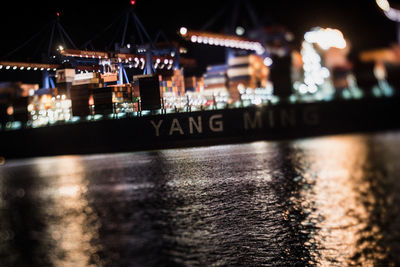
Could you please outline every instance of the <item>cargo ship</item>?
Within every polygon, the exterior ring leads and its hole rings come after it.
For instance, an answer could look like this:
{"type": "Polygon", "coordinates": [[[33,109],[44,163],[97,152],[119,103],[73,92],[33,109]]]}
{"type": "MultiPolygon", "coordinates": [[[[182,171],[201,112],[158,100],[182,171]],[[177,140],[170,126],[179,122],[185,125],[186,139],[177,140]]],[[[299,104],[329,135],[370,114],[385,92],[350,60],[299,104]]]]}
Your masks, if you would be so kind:
{"type": "MultiPolygon", "coordinates": [[[[181,38],[190,44],[223,47],[226,51],[226,63],[218,65],[210,65],[202,76],[187,76],[183,68],[191,60],[183,56],[188,50],[179,43],[162,48],[158,47],[149,40],[149,44],[133,45],[125,42],[125,34],[112,52],[71,49],[59,46],[56,54],[44,63],[32,63],[0,61],[0,71],[42,71],[42,85],[15,83],[0,83],[0,157],[15,158],[77,154],[104,153],[255,141],[260,140],[281,140],[338,133],[396,129],[400,127],[400,121],[396,116],[400,110],[399,59],[395,50],[369,51],[361,55],[359,65],[354,66],[347,58],[349,51],[346,40],[339,30],[327,28],[314,28],[307,32],[299,50],[289,49],[287,43],[288,33],[279,29],[275,35],[268,31],[269,39],[250,40],[236,35],[192,31],[182,27],[179,31],[181,38]]],[[[144,32],[140,35],[148,36],[132,9],[126,13],[126,22],[131,16],[144,32]]],[[[63,28],[56,19],[54,27],[63,28]]]]}
{"type": "Polygon", "coordinates": [[[262,140],[282,140],[332,134],[396,129],[400,128],[400,120],[396,115],[400,110],[400,96],[391,98],[335,101],[330,102],[265,105],[263,106],[175,113],[170,114],[146,115],[114,119],[109,119],[63,124],[43,127],[4,131],[0,133],[0,151],[2,156],[6,158],[15,158],[78,154],[121,152],[181,147],[213,145],[262,140]]]}

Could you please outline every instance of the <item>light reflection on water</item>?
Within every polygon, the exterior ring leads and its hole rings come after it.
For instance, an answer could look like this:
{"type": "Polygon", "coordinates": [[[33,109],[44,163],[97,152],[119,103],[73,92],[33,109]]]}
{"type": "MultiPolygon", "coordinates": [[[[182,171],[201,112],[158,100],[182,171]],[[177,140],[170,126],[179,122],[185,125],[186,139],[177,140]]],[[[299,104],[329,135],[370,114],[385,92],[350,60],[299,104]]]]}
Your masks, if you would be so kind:
{"type": "Polygon", "coordinates": [[[303,146],[304,157],[299,161],[309,169],[305,181],[314,181],[312,188],[302,192],[304,203],[314,203],[311,207],[304,208],[310,215],[304,223],[312,223],[317,230],[317,234],[310,239],[318,246],[314,253],[318,263],[322,265],[344,265],[383,266],[398,264],[400,259],[399,249],[400,241],[399,237],[400,229],[398,210],[400,187],[397,178],[400,172],[400,168],[395,165],[399,158],[398,146],[399,141],[395,135],[388,135],[384,136],[345,136],[300,142],[299,146],[303,146]],[[396,203],[392,201],[396,198],[396,203]]]}
{"type": "Polygon", "coordinates": [[[397,179],[400,169],[397,163],[400,157],[400,133],[369,135],[348,135],[310,139],[288,142],[260,142],[247,144],[107,155],[71,156],[10,161],[0,168],[0,266],[240,266],[271,266],[293,265],[344,266],[348,265],[385,266],[400,264],[400,183],[397,179]]]}
{"type": "Polygon", "coordinates": [[[92,263],[101,264],[99,257],[96,253],[101,248],[93,244],[98,238],[98,230],[100,226],[100,222],[97,216],[93,211],[86,197],[88,181],[84,178],[85,170],[81,160],[77,157],[61,157],[51,165],[44,164],[40,161],[35,166],[40,177],[49,177],[48,185],[38,190],[36,197],[49,204],[44,211],[47,218],[48,224],[46,231],[47,236],[52,241],[48,254],[50,262],[55,266],[88,266],[92,263]],[[51,179],[54,173],[56,179],[51,179]]]}

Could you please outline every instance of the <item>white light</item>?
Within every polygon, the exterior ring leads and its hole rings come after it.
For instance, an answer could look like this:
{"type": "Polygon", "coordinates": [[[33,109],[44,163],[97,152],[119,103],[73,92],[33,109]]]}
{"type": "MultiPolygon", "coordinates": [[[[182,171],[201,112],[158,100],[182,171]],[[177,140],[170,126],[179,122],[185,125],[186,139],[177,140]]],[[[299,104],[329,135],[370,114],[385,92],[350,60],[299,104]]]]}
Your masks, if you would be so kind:
{"type": "Polygon", "coordinates": [[[312,85],[308,87],[308,91],[313,94],[317,92],[318,90],[317,86],[316,85],[312,85]]]}
{"type": "Polygon", "coordinates": [[[308,92],[308,88],[307,85],[303,84],[302,83],[299,87],[299,91],[301,94],[305,94],[308,92]]]}
{"type": "Polygon", "coordinates": [[[330,77],[330,72],[326,67],[322,67],[321,70],[321,74],[324,79],[325,77],[325,79],[330,77]]]}
{"type": "Polygon", "coordinates": [[[273,64],[273,60],[269,57],[266,57],[264,60],[264,65],[268,67],[269,67],[273,64]]]}
{"type": "Polygon", "coordinates": [[[50,71],[50,68],[47,68],[47,71],[50,71]]]}
{"type": "Polygon", "coordinates": [[[168,64],[169,60],[168,62],[168,59],[164,59],[164,64],[168,64]]]}
{"type": "Polygon", "coordinates": [[[188,30],[186,29],[188,28],[182,27],[180,29],[180,34],[184,36],[185,35],[186,35],[188,30]]]}
{"type": "Polygon", "coordinates": [[[31,67],[27,67],[27,70],[31,70],[31,67]]]}
{"type": "Polygon", "coordinates": [[[338,48],[340,49],[344,49],[347,45],[342,33],[342,32],[336,29],[326,28],[327,29],[317,28],[313,30],[309,32],[308,32],[304,35],[304,39],[309,43],[315,43],[319,45],[322,49],[327,50],[332,47],[338,48]]]}
{"type": "Polygon", "coordinates": [[[10,66],[6,66],[7,71],[9,68],[10,70],[10,66]]]}
{"type": "Polygon", "coordinates": [[[24,66],[20,67],[20,70],[23,70],[24,68],[24,66]]]}
{"type": "Polygon", "coordinates": [[[34,71],[35,71],[39,68],[36,67],[34,67],[34,71]]]}
{"type": "Polygon", "coordinates": [[[192,43],[193,42],[197,42],[197,36],[193,35],[191,38],[192,43]]]}
{"type": "Polygon", "coordinates": [[[330,75],[329,70],[321,65],[321,58],[315,49],[313,44],[306,41],[304,41],[302,45],[301,53],[304,65],[303,64],[304,74],[304,83],[299,86],[297,85],[300,94],[304,94],[309,93],[314,94],[318,92],[320,86],[323,86],[327,79],[330,75]]]}
{"type": "Polygon", "coordinates": [[[158,58],[157,57],[156,63],[160,63],[162,61],[158,58]]]}
{"type": "Polygon", "coordinates": [[[238,89],[240,94],[244,94],[245,92],[245,86],[241,83],[239,83],[237,87],[237,89],[238,89]]]}
{"type": "Polygon", "coordinates": [[[256,51],[257,54],[260,55],[264,54],[265,50],[265,48],[264,48],[260,46],[260,47],[257,48],[256,51]]]}
{"type": "Polygon", "coordinates": [[[377,5],[384,11],[387,12],[390,10],[390,5],[388,1],[386,0],[376,0],[377,5]]]}
{"type": "Polygon", "coordinates": [[[39,69],[42,71],[45,69],[43,67],[39,69]]]}
{"type": "Polygon", "coordinates": [[[245,29],[243,27],[239,26],[238,26],[235,31],[237,35],[241,36],[245,33],[245,29]]]}
{"type": "Polygon", "coordinates": [[[17,68],[17,66],[15,66],[14,65],[13,70],[16,70],[17,68]]]}
{"type": "Polygon", "coordinates": [[[59,45],[59,47],[58,47],[60,51],[64,50],[63,46],[59,45]]]}
{"type": "Polygon", "coordinates": [[[243,44],[243,48],[247,50],[251,50],[252,49],[252,45],[248,42],[244,42],[243,44]]]}
{"type": "Polygon", "coordinates": [[[131,45],[129,44],[127,44],[127,48],[130,49],[131,47],[131,45]]]}

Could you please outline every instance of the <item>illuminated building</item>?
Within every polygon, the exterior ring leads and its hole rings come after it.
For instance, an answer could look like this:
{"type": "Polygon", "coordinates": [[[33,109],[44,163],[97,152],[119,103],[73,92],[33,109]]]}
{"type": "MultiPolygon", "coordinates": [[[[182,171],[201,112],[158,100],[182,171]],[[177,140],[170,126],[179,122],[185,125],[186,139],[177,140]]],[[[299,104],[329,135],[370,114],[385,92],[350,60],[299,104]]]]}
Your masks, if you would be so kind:
{"type": "Polygon", "coordinates": [[[29,95],[32,95],[38,86],[34,84],[24,84],[20,82],[16,83],[6,82],[8,83],[0,83],[0,124],[5,124],[10,121],[11,125],[15,123],[19,125],[21,123],[27,123],[29,119],[28,110],[27,108],[29,103],[29,95]]]}
{"type": "Polygon", "coordinates": [[[195,92],[199,93],[204,91],[204,78],[202,77],[198,77],[192,76],[190,77],[186,77],[185,80],[185,86],[186,92],[195,92]]]}
{"type": "Polygon", "coordinates": [[[95,114],[108,115],[114,115],[119,116],[125,114],[134,112],[134,108],[132,96],[132,87],[128,85],[114,85],[114,86],[95,88],[91,90],[93,97],[93,105],[95,114]]]}
{"type": "MultiPolygon", "coordinates": [[[[372,71],[378,64],[384,75],[380,75],[379,74],[380,78],[376,77],[377,78],[383,81],[382,76],[388,82],[395,88],[400,88],[400,82],[398,78],[400,72],[399,68],[400,64],[400,45],[393,45],[392,47],[373,50],[368,51],[364,51],[360,54],[360,58],[363,65],[369,64],[373,64],[369,70],[369,75],[363,75],[369,77],[373,77],[372,71]]],[[[376,71],[374,71],[375,76],[376,76],[376,71]]]]}
{"type": "Polygon", "coordinates": [[[185,86],[185,79],[183,73],[183,69],[178,69],[176,70],[172,70],[161,72],[158,77],[159,77],[161,97],[163,101],[164,108],[169,109],[176,108],[181,109],[186,105],[185,86]]]}
{"type": "Polygon", "coordinates": [[[178,96],[184,96],[185,92],[185,87],[183,71],[182,69],[178,70],[174,70],[173,73],[173,74],[171,77],[172,86],[173,92],[176,92],[178,96]]]}
{"type": "Polygon", "coordinates": [[[32,97],[27,109],[29,113],[29,119],[31,122],[33,127],[45,126],[45,125],[68,121],[72,118],[71,105],[71,100],[67,99],[65,95],[60,95],[54,96],[50,94],[45,94],[43,95],[35,95],[32,97]]]}
{"type": "Polygon", "coordinates": [[[376,78],[378,82],[373,88],[373,94],[378,97],[383,96],[390,97],[394,95],[394,89],[387,81],[387,73],[385,65],[381,62],[377,62],[374,67],[374,75],[376,78]]]}
{"type": "Polygon", "coordinates": [[[294,83],[294,89],[301,99],[306,100],[329,100],[336,96],[346,98],[358,98],[362,96],[362,93],[357,86],[356,81],[352,72],[352,67],[347,58],[349,47],[341,32],[339,30],[327,28],[315,28],[304,35],[304,40],[302,44],[301,53],[303,64],[303,81],[294,83]]]}
{"type": "Polygon", "coordinates": [[[250,55],[246,56],[234,57],[228,60],[228,65],[227,76],[229,80],[228,85],[231,101],[235,102],[241,99],[241,94],[244,94],[238,91],[243,88],[247,89],[266,88],[267,86],[269,71],[268,67],[264,63],[262,57],[255,55],[250,55]]]}
{"type": "Polygon", "coordinates": [[[204,89],[203,93],[202,93],[207,100],[206,105],[212,105],[216,104],[217,100],[221,100],[221,102],[225,101],[228,102],[229,93],[228,84],[228,79],[227,75],[228,67],[225,65],[215,65],[207,67],[207,71],[204,75],[204,89]]]}

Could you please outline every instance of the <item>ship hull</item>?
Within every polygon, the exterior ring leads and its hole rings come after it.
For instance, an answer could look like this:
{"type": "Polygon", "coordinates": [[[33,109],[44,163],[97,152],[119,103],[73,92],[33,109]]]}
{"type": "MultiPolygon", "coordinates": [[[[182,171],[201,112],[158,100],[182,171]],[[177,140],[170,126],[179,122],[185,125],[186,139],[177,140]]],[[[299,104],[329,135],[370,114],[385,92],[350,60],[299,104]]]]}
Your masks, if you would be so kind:
{"type": "Polygon", "coordinates": [[[393,98],[355,100],[313,103],[268,105],[257,107],[179,113],[84,122],[10,131],[4,131],[0,133],[0,156],[7,158],[18,158],[76,154],[109,153],[180,147],[212,145],[263,140],[282,140],[343,133],[390,130],[400,128],[400,97],[393,98]]]}

